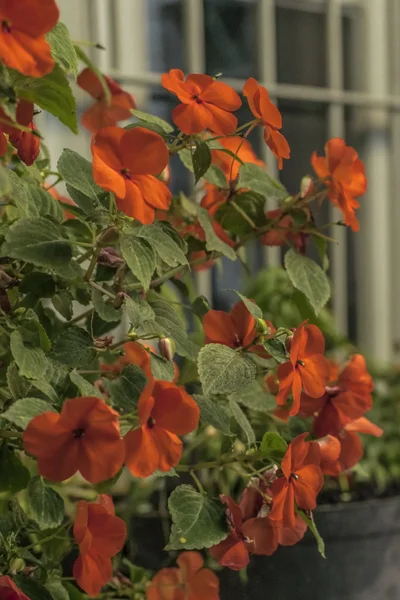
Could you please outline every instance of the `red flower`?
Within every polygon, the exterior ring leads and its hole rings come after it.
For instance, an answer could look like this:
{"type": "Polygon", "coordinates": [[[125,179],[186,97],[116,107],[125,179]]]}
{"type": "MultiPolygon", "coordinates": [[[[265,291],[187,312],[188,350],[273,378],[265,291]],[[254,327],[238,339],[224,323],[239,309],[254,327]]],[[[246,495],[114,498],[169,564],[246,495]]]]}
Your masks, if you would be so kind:
{"type": "Polygon", "coordinates": [[[186,393],[184,389],[166,381],[156,381],[151,385],[147,385],[139,400],[138,413],[141,425],[138,429],[132,430],[125,436],[124,440],[126,452],[126,465],[135,477],[147,477],[156,471],[167,472],[179,463],[182,453],[182,442],[178,437],[193,431],[198,426],[199,418],[199,408],[193,398],[186,393]]]}
{"type": "Polygon", "coordinates": [[[278,366],[279,389],[276,399],[277,404],[284,405],[292,389],[293,403],[289,414],[294,417],[299,411],[302,386],[309,396],[317,398],[322,396],[329,378],[329,362],[323,355],[325,347],[324,339],[320,330],[314,325],[305,325],[306,320],[296,330],[293,337],[290,352],[290,360],[278,366]]]}
{"type": "Polygon", "coordinates": [[[115,193],[118,208],[131,217],[138,219],[141,223],[148,224],[153,223],[156,209],[165,209],[169,207],[172,195],[167,186],[154,176],[164,171],[169,159],[168,149],[162,137],[156,133],[143,128],[137,127],[127,130],[116,127],[107,127],[98,131],[92,142],[93,164],[93,177],[97,184],[105,190],[115,193]]]}
{"type": "Polygon", "coordinates": [[[147,600],[219,600],[219,581],[216,575],[209,569],[203,568],[203,558],[198,552],[188,551],[180,554],[177,560],[178,568],[166,568],[161,570],[154,576],[150,585],[147,589],[146,594],[147,600]]]}
{"type": "Polygon", "coordinates": [[[38,459],[38,470],[41,475],[52,481],[64,481],[79,471],[85,479],[92,483],[97,483],[112,478],[120,469],[124,461],[124,446],[119,430],[118,414],[100,399],[96,397],[77,397],[65,401],[60,414],[56,412],[46,412],[32,419],[29,423],[23,435],[24,447],[26,451],[38,459]]]}
{"type": "Polygon", "coordinates": [[[104,78],[108,87],[111,96],[110,103],[107,104],[103,87],[95,73],[90,68],[86,68],[78,75],[77,82],[79,86],[93,97],[96,101],[90,108],[83,113],[81,120],[83,126],[93,133],[104,127],[115,126],[118,121],[129,119],[132,115],[131,110],[136,106],[132,95],[122,89],[117,82],[106,76],[104,78]]]}
{"type": "Polygon", "coordinates": [[[94,597],[100,593],[102,587],[108,583],[112,577],[112,567],[111,558],[119,552],[124,545],[126,537],[126,526],[123,520],[115,516],[113,503],[110,497],[100,494],[97,503],[89,503],[82,500],[78,502],[74,527],[73,531],[75,539],[79,547],[80,555],[75,562],[73,568],[73,575],[79,585],[89,596],[94,597]]]}
{"type": "Polygon", "coordinates": [[[213,184],[207,183],[204,186],[205,194],[201,200],[201,206],[209,212],[210,216],[214,216],[217,211],[219,207],[226,203],[229,197],[232,195],[230,190],[222,190],[213,184]]]}
{"type": "Polygon", "coordinates": [[[338,472],[349,469],[356,465],[362,457],[364,452],[362,444],[360,439],[358,433],[373,435],[375,437],[381,437],[383,433],[382,429],[371,422],[366,417],[362,417],[352,422],[347,424],[341,432],[339,436],[341,447],[341,452],[337,463],[338,472]]]}
{"type": "Polygon", "coordinates": [[[265,167],[265,163],[257,157],[249,141],[239,136],[233,136],[224,138],[218,140],[218,144],[235,155],[237,159],[223,150],[213,149],[211,150],[212,162],[222,170],[229,182],[230,181],[234,181],[238,176],[240,167],[242,163],[250,163],[265,167]]]}
{"type": "Polygon", "coordinates": [[[283,165],[283,159],[290,159],[290,149],[287,140],[279,131],[282,127],[282,117],[280,112],[276,106],[271,102],[268,92],[265,87],[259,85],[257,81],[253,78],[249,78],[246,82],[243,91],[244,96],[247,97],[250,109],[254,116],[261,121],[261,123],[264,128],[264,138],[267,145],[278,160],[279,170],[283,165]]]}
{"type": "Polygon", "coordinates": [[[200,133],[207,129],[219,135],[228,135],[233,133],[237,126],[237,118],[231,113],[241,107],[241,101],[239,96],[233,89],[223,82],[215,80],[210,76],[202,74],[196,74],[188,75],[185,82],[184,73],[178,69],[173,69],[162,75],[162,86],[177,96],[181,103],[172,111],[172,119],[179,129],[187,135],[200,133]]]}
{"type": "Polygon", "coordinates": [[[27,76],[42,77],[47,74],[53,69],[54,61],[51,55],[50,47],[44,36],[58,23],[59,11],[54,0],[4,0],[0,0],[0,59],[9,67],[18,71],[27,76]]]}
{"type": "Polygon", "coordinates": [[[5,575],[0,577],[0,600],[30,600],[16,585],[13,581],[9,576],[5,575]]]}
{"type": "MultiPolygon", "coordinates": [[[[32,165],[39,153],[40,149],[40,141],[38,136],[29,132],[21,130],[14,126],[12,121],[5,115],[4,111],[0,108],[0,117],[8,122],[8,124],[0,123],[0,130],[9,135],[9,141],[17,150],[18,157],[28,166],[32,165]]],[[[19,100],[16,111],[16,121],[17,123],[34,131],[38,130],[33,122],[34,108],[33,103],[23,100],[19,100]]]]}
{"type": "Polygon", "coordinates": [[[314,416],[313,431],[318,438],[329,434],[337,436],[345,425],[361,417],[372,408],[372,400],[371,393],[373,389],[373,380],[367,370],[364,357],[356,353],[350,360],[338,376],[336,385],[326,387],[325,392],[321,398],[313,398],[303,392],[301,399],[300,414],[304,417],[314,416]]]}
{"type": "Polygon", "coordinates": [[[277,221],[273,228],[262,236],[261,236],[260,240],[263,245],[272,246],[283,246],[286,242],[290,242],[291,245],[295,247],[298,252],[301,252],[305,246],[305,234],[294,231],[289,231],[296,228],[294,222],[290,215],[285,215],[279,219],[282,214],[282,209],[275,209],[266,212],[265,214],[266,218],[273,221],[277,221]]]}
{"type": "Polygon", "coordinates": [[[290,444],[281,464],[282,476],[272,483],[272,493],[273,503],[270,518],[274,520],[282,521],[284,527],[295,527],[296,523],[295,506],[307,510],[313,510],[316,506],[316,498],[323,485],[323,475],[319,465],[321,459],[317,444],[304,441],[308,434],[307,432],[296,437],[290,444]]]}
{"type": "Polygon", "coordinates": [[[222,344],[233,348],[246,347],[250,346],[255,339],[257,335],[255,328],[256,322],[242,301],[238,301],[229,313],[217,310],[209,310],[203,318],[203,327],[205,335],[205,344],[213,343],[222,344]]]}
{"type": "Polygon", "coordinates": [[[325,148],[325,157],[318,157],[314,152],[311,161],[313,167],[319,178],[324,179],[329,191],[328,196],[337,207],[342,211],[345,224],[355,231],[359,231],[359,223],[354,212],[360,206],[358,201],[355,198],[364,194],[367,188],[367,180],[365,175],[364,166],[357,153],[352,147],[346,145],[344,140],[340,138],[333,138],[326,143],[325,148]]]}

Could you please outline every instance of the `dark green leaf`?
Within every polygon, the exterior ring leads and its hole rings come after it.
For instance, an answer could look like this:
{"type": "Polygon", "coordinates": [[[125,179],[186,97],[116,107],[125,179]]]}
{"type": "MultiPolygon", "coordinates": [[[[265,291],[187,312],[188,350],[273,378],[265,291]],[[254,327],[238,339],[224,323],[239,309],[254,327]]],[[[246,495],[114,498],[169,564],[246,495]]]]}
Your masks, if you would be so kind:
{"type": "Polygon", "coordinates": [[[257,380],[254,380],[244,388],[231,394],[229,398],[242,405],[252,410],[259,411],[265,413],[274,409],[276,405],[275,397],[265,391],[257,380]]]}
{"type": "Polygon", "coordinates": [[[68,592],[63,585],[62,580],[55,578],[50,580],[46,582],[46,587],[50,592],[52,596],[53,600],[71,600],[68,592]]]}
{"type": "Polygon", "coordinates": [[[66,320],[70,320],[73,315],[73,305],[72,303],[73,299],[72,294],[66,290],[62,290],[56,294],[52,298],[52,302],[54,307],[66,320]]]}
{"type": "Polygon", "coordinates": [[[12,186],[12,200],[20,211],[21,216],[32,217],[37,217],[41,216],[50,218],[60,224],[63,220],[63,210],[60,202],[55,199],[45,190],[40,188],[36,185],[32,185],[22,180],[15,172],[10,171],[9,176],[12,186]]]}
{"type": "Polygon", "coordinates": [[[211,425],[216,429],[225,435],[230,436],[234,435],[231,430],[230,425],[230,416],[227,411],[226,406],[216,397],[211,398],[197,394],[194,394],[194,398],[200,409],[200,418],[202,422],[211,425]]]}
{"type": "Polygon", "coordinates": [[[262,195],[271,200],[283,200],[289,195],[286,189],[281,183],[270,176],[264,168],[255,164],[247,163],[240,166],[239,171],[239,178],[237,188],[249,189],[262,195]]]}
{"type": "Polygon", "coordinates": [[[226,231],[242,236],[253,232],[253,228],[251,221],[259,227],[261,227],[267,223],[265,215],[265,197],[252,191],[236,193],[231,202],[223,202],[218,208],[215,215],[217,220],[223,227],[226,231]],[[243,216],[244,212],[248,219],[243,216]]]}
{"type": "Polygon", "coordinates": [[[138,401],[147,383],[147,379],[142,370],[136,365],[128,365],[122,372],[119,378],[114,381],[105,381],[106,388],[110,394],[113,405],[122,411],[126,413],[132,412],[137,406],[138,401]]]}
{"type": "Polygon", "coordinates": [[[207,299],[203,296],[199,296],[193,301],[191,306],[192,306],[193,311],[202,319],[207,313],[207,312],[212,309],[207,299]]]}
{"type": "Polygon", "coordinates": [[[231,397],[229,400],[229,407],[231,411],[233,416],[244,433],[247,439],[248,444],[251,445],[255,443],[255,435],[252,427],[245,414],[238,404],[231,397]]]}
{"type": "Polygon", "coordinates": [[[96,356],[96,351],[93,345],[92,338],[88,332],[81,328],[73,326],[62,332],[55,340],[51,354],[52,358],[67,366],[80,369],[88,367],[92,362],[96,356]]]}
{"type": "Polygon", "coordinates": [[[310,513],[310,517],[306,515],[305,511],[299,510],[297,512],[303,520],[308,526],[309,529],[313,535],[317,542],[319,552],[323,558],[326,558],[325,551],[325,545],[324,541],[319,533],[314,520],[312,513],[310,513]]]}
{"type": "Polygon", "coordinates": [[[198,206],[197,211],[199,222],[205,233],[206,239],[206,247],[208,251],[215,251],[219,252],[231,260],[236,260],[236,254],[233,248],[221,240],[215,232],[212,223],[211,219],[206,209],[199,207],[198,206]]]}
{"type": "Polygon", "coordinates": [[[41,530],[49,529],[58,527],[62,523],[64,516],[64,502],[61,496],[54,490],[44,484],[42,477],[36,475],[30,482],[27,489],[29,506],[32,516],[39,526],[41,530]]]}
{"type": "Polygon", "coordinates": [[[173,381],[175,376],[175,370],[174,363],[168,360],[161,356],[155,354],[151,352],[150,355],[150,361],[151,369],[153,377],[157,380],[169,381],[173,381]]]}
{"type": "Polygon", "coordinates": [[[35,417],[45,412],[51,411],[52,412],[56,412],[54,408],[48,403],[43,400],[36,398],[23,398],[13,403],[1,416],[1,417],[23,429],[25,429],[30,421],[35,417]]]}
{"type": "Polygon", "coordinates": [[[180,485],[169,495],[168,506],[173,522],[169,543],[166,548],[175,550],[184,549],[199,549],[208,548],[218,543],[227,537],[228,531],[225,515],[225,510],[222,504],[211,499],[205,495],[198,493],[191,485],[180,485]]]}
{"type": "Polygon", "coordinates": [[[167,122],[160,118],[148,113],[142,111],[137,109],[131,109],[132,114],[140,121],[147,123],[150,123],[156,125],[161,128],[162,132],[166,134],[173,132],[173,127],[167,122]]]}
{"type": "Polygon", "coordinates": [[[76,587],[71,583],[67,581],[62,583],[67,590],[69,595],[69,600],[84,600],[84,597],[77,587],[76,587]]]}
{"type": "Polygon", "coordinates": [[[187,264],[187,258],[175,240],[163,230],[160,226],[154,224],[152,225],[143,225],[135,229],[134,232],[136,236],[147,241],[164,262],[171,267],[187,264]]]}
{"type": "Polygon", "coordinates": [[[70,187],[77,190],[84,196],[79,203],[76,197],[73,198],[78,205],[86,214],[91,215],[94,209],[100,207],[99,198],[103,196],[104,192],[93,180],[92,167],[91,163],[79,154],[69,149],[64,149],[57,164],[57,168],[59,172],[70,187]]]}
{"type": "Polygon", "coordinates": [[[25,275],[19,287],[20,291],[25,294],[31,293],[40,298],[47,298],[54,295],[56,288],[56,284],[52,276],[49,274],[38,271],[32,271],[25,275]]]}
{"type": "Polygon", "coordinates": [[[67,27],[59,21],[55,26],[46,36],[47,40],[50,45],[52,55],[57,64],[67,73],[71,73],[76,79],[78,72],[78,58],[67,27]]]}
{"type": "Polygon", "coordinates": [[[293,285],[307,297],[317,315],[330,298],[331,291],[329,281],[325,273],[318,264],[309,258],[298,253],[291,249],[285,255],[285,266],[290,279],[293,285]]]}
{"type": "Polygon", "coordinates": [[[74,369],[69,375],[71,380],[76,386],[79,392],[83,396],[92,396],[102,398],[102,396],[98,389],[83,377],[74,369]]]}
{"type": "Polygon", "coordinates": [[[48,368],[49,362],[47,357],[41,348],[37,347],[33,347],[25,343],[20,332],[16,330],[11,333],[10,340],[10,345],[12,354],[19,369],[19,374],[24,377],[35,379],[40,377],[43,372],[48,368]]]}
{"type": "Polygon", "coordinates": [[[195,183],[197,183],[202,176],[206,173],[209,168],[211,164],[212,159],[211,152],[206,142],[198,140],[196,140],[196,147],[192,154],[192,160],[193,170],[195,177],[195,183]]]}
{"type": "Polygon", "coordinates": [[[96,289],[92,289],[92,302],[95,309],[98,314],[103,321],[111,323],[115,323],[121,320],[122,314],[122,308],[115,309],[112,301],[103,297],[102,293],[96,289]]]}
{"type": "Polygon", "coordinates": [[[9,176],[9,169],[4,166],[0,163],[0,198],[7,196],[12,192],[12,187],[11,182],[9,176]]]}
{"type": "Polygon", "coordinates": [[[201,349],[198,359],[198,368],[201,382],[203,387],[203,391],[206,396],[216,394],[228,394],[244,388],[255,378],[257,370],[256,366],[249,357],[226,346],[219,344],[208,344],[201,349]]]}
{"type": "Polygon", "coordinates": [[[155,252],[152,246],[144,240],[138,239],[132,235],[121,235],[120,240],[120,246],[122,255],[127,264],[128,267],[143,286],[146,291],[149,288],[152,276],[153,276],[156,266],[155,252]]]}
{"type": "Polygon", "coordinates": [[[49,591],[40,583],[36,579],[28,578],[22,575],[16,575],[14,579],[17,585],[27,597],[31,600],[53,600],[53,599],[49,591]]]}
{"type": "Polygon", "coordinates": [[[11,362],[7,370],[7,384],[10,391],[14,399],[19,399],[27,396],[29,391],[32,386],[26,379],[19,374],[18,368],[16,362],[11,362]]]}
{"type": "Polygon", "coordinates": [[[15,90],[18,96],[37,105],[59,118],[61,122],[71,129],[74,133],[78,133],[78,128],[75,99],[72,93],[67,77],[61,68],[56,64],[54,68],[48,75],[39,78],[17,75],[15,83],[15,90]]]}
{"type": "Polygon", "coordinates": [[[286,348],[284,344],[279,339],[275,338],[272,338],[264,340],[263,345],[267,352],[276,360],[280,363],[286,362],[288,360],[288,356],[286,348]]]}
{"type": "Polygon", "coordinates": [[[0,492],[6,492],[14,494],[23,489],[27,486],[30,479],[30,475],[29,471],[22,463],[14,451],[11,450],[3,443],[0,448],[0,470],[1,474],[0,483],[0,492]]]}
{"type": "Polygon", "coordinates": [[[288,446],[284,439],[276,432],[269,431],[264,434],[260,447],[260,451],[264,459],[265,458],[280,463],[285,454],[287,450],[288,446]]]}

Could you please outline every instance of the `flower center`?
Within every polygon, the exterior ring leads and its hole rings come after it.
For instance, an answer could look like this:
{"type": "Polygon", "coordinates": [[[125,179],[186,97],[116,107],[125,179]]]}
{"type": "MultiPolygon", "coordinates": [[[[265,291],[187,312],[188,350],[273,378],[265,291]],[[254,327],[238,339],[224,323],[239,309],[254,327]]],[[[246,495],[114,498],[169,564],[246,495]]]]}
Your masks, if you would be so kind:
{"type": "Polygon", "coordinates": [[[296,481],[300,480],[299,479],[299,477],[296,473],[292,473],[291,476],[291,478],[295,480],[296,481]]]}
{"type": "Polygon", "coordinates": [[[198,104],[202,104],[203,102],[199,97],[198,95],[194,95],[192,99],[198,104]]]}
{"type": "Polygon", "coordinates": [[[4,33],[11,33],[11,24],[9,21],[3,20],[1,24],[1,31],[4,33]]]}
{"type": "Polygon", "coordinates": [[[297,360],[297,364],[303,367],[305,367],[305,363],[301,360],[297,360]]]}
{"type": "Polygon", "coordinates": [[[150,417],[147,421],[146,425],[147,425],[148,428],[152,429],[154,427],[155,423],[156,423],[154,418],[150,417]]]}
{"type": "Polygon", "coordinates": [[[131,177],[129,169],[125,168],[122,168],[120,172],[122,176],[126,179],[131,180],[131,177]]]}
{"type": "Polygon", "coordinates": [[[85,430],[82,428],[78,428],[74,430],[73,430],[72,434],[75,439],[81,439],[85,434],[85,430]]]}

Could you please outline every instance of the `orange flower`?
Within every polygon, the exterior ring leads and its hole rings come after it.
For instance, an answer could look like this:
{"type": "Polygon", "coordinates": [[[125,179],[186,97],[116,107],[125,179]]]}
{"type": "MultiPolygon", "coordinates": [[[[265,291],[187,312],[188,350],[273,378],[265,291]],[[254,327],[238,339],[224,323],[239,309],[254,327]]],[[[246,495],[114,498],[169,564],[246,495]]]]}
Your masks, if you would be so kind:
{"type": "Polygon", "coordinates": [[[110,103],[107,104],[103,88],[96,74],[90,68],[86,68],[78,75],[77,82],[79,86],[93,97],[96,101],[90,108],[83,113],[81,120],[83,126],[93,133],[104,127],[115,126],[118,121],[129,119],[132,115],[131,110],[136,106],[132,95],[122,89],[117,82],[106,76],[104,78],[111,95],[110,103]]]}
{"type": "Polygon", "coordinates": [[[181,103],[172,111],[172,119],[178,128],[187,135],[200,133],[207,129],[214,133],[221,135],[228,135],[233,133],[237,126],[237,118],[231,113],[241,106],[240,96],[228,85],[207,75],[201,74],[188,75],[185,82],[184,73],[178,69],[171,69],[169,73],[163,74],[161,79],[163,87],[177,96],[181,103]]]}
{"type": "Polygon", "coordinates": [[[321,398],[313,398],[303,392],[301,399],[300,414],[304,417],[314,416],[313,431],[318,438],[329,434],[337,436],[345,425],[361,417],[372,408],[372,400],[373,380],[367,370],[364,356],[357,354],[352,356],[350,360],[338,376],[336,385],[326,387],[325,392],[321,398]]]}
{"type": "Polygon", "coordinates": [[[358,433],[373,435],[375,437],[381,437],[383,433],[382,429],[371,422],[366,417],[362,417],[347,424],[341,432],[339,437],[341,445],[341,450],[338,462],[338,472],[349,469],[356,465],[362,457],[364,452],[362,444],[360,439],[358,433]]]}
{"type": "Polygon", "coordinates": [[[352,147],[346,145],[344,140],[340,138],[333,138],[326,143],[325,148],[325,157],[318,157],[314,152],[311,159],[312,165],[318,177],[325,180],[328,190],[328,196],[337,207],[342,211],[345,224],[355,231],[359,231],[359,223],[354,212],[360,206],[358,201],[355,198],[364,194],[367,188],[367,180],[365,175],[364,166],[357,153],[352,147]]]}
{"type": "Polygon", "coordinates": [[[5,575],[0,577],[0,600],[30,600],[16,585],[13,581],[9,576],[5,575]]]}
{"type": "Polygon", "coordinates": [[[203,327],[205,335],[205,344],[216,343],[226,345],[232,348],[247,347],[254,341],[257,335],[255,328],[256,322],[242,301],[238,301],[229,313],[217,310],[209,310],[203,318],[203,327]]]}
{"type": "Polygon", "coordinates": [[[201,207],[206,209],[209,212],[210,216],[214,216],[217,211],[219,207],[226,203],[227,199],[232,196],[231,190],[223,190],[214,185],[215,184],[205,183],[204,186],[205,194],[201,200],[201,207]]]}
{"type": "Polygon", "coordinates": [[[290,231],[290,229],[295,229],[294,221],[290,215],[284,215],[280,220],[279,218],[282,214],[282,209],[275,209],[266,212],[265,214],[266,218],[273,221],[277,220],[276,226],[261,237],[260,240],[263,245],[272,246],[283,246],[287,241],[296,248],[298,252],[304,251],[306,235],[300,232],[290,231]]]}
{"type": "Polygon", "coordinates": [[[156,209],[165,209],[169,207],[172,195],[167,186],[154,176],[163,172],[169,161],[168,149],[162,137],[156,133],[140,127],[125,130],[117,127],[107,127],[98,131],[92,142],[93,164],[93,177],[97,184],[105,190],[115,193],[118,208],[131,217],[138,219],[141,223],[148,224],[153,223],[156,209]]]}
{"type": "Polygon", "coordinates": [[[0,0],[0,59],[9,67],[18,71],[27,76],[42,77],[50,72],[53,68],[54,64],[49,45],[45,38],[45,34],[49,32],[57,23],[59,16],[59,11],[54,0],[21,0],[17,2],[10,0],[0,0]]]}
{"type": "Polygon", "coordinates": [[[188,551],[180,554],[177,560],[178,568],[166,568],[161,570],[154,576],[150,585],[147,589],[146,594],[147,600],[219,600],[219,581],[216,575],[209,569],[203,567],[204,562],[200,553],[192,551],[188,551]]]}
{"type": "Polygon", "coordinates": [[[264,162],[258,158],[253,149],[251,144],[248,140],[238,136],[232,136],[225,138],[219,139],[218,142],[223,148],[234,154],[238,158],[233,158],[233,156],[222,150],[214,149],[211,150],[212,162],[222,170],[229,182],[238,178],[239,169],[242,163],[248,163],[255,164],[259,166],[265,166],[264,162]]]}
{"type": "Polygon", "coordinates": [[[103,363],[101,366],[101,371],[120,373],[123,369],[123,368],[129,364],[136,365],[140,367],[148,379],[152,379],[153,377],[151,369],[150,356],[149,351],[146,350],[143,345],[137,342],[128,342],[123,345],[124,355],[120,357],[112,364],[107,364],[103,363]]]}
{"type": "Polygon", "coordinates": [[[120,437],[118,414],[100,399],[96,397],[77,397],[65,401],[60,414],[55,412],[46,412],[32,419],[29,423],[23,435],[24,447],[26,451],[38,459],[38,470],[41,475],[52,481],[64,481],[79,471],[85,479],[92,483],[97,483],[112,478],[121,467],[124,461],[124,444],[120,437]]]}
{"type": "Polygon", "coordinates": [[[89,503],[82,500],[78,502],[74,527],[73,531],[75,539],[79,547],[80,555],[75,562],[73,568],[73,574],[79,586],[91,597],[96,597],[100,592],[101,588],[109,582],[112,577],[112,567],[111,558],[119,552],[124,545],[126,537],[126,526],[123,520],[115,516],[113,503],[110,497],[105,495],[100,495],[96,503],[89,503]]]}
{"type": "Polygon", "coordinates": [[[138,429],[132,430],[125,436],[124,440],[126,452],[126,465],[135,477],[147,477],[156,471],[167,472],[179,463],[182,453],[182,442],[178,437],[193,431],[198,426],[199,418],[199,408],[193,398],[186,393],[184,389],[170,382],[153,380],[153,385],[147,385],[139,400],[138,407],[138,414],[141,425],[138,429]]]}
{"type": "Polygon", "coordinates": [[[254,116],[259,119],[264,129],[264,138],[267,145],[278,160],[279,169],[282,169],[284,159],[290,158],[290,149],[287,140],[279,131],[282,127],[282,117],[280,111],[271,101],[268,92],[265,87],[259,85],[257,81],[253,78],[249,78],[244,85],[243,92],[248,101],[250,109],[254,116]]]}
{"type": "Polygon", "coordinates": [[[277,405],[284,405],[292,389],[293,403],[289,413],[292,417],[299,412],[302,386],[307,394],[314,398],[320,398],[324,393],[330,372],[328,360],[323,356],[325,344],[321,331],[314,325],[306,325],[306,320],[296,329],[291,343],[290,360],[278,366],[279,389],[276,399],[277,405]]]}
{"type": "Polygon", "coordinates": [[[274,520],[282,521],[285,527],[295,527],[296,521],[295,505],[302,509],[313,510],[316,506],[316,498],[323,485],[323,476],[320,466],[320,454],[315,443],[304,441],[309,432],[307,432],[296,437],[290,444],[281,464],[282,476],[275,480],[272,485],[272,493],[273,503],[270,518],[274,520]]]}
{"type": "MultiPolygon", "coordinates": [[[[18,157],[28,166],[32,165],[39,153],[40,149],[40,141],[38,136],[32,133],[18,129],[0,107],[0,118],[7,121],[7,123],[0,123],[0,130],[9,135],[9,141],[17,150],[18,157]]],[[[16,111],[16,121],[17,123],[34,131],[38,130],[33,122],[34,106],[31,102],[23,100],[19,100],[16,111]]]]}

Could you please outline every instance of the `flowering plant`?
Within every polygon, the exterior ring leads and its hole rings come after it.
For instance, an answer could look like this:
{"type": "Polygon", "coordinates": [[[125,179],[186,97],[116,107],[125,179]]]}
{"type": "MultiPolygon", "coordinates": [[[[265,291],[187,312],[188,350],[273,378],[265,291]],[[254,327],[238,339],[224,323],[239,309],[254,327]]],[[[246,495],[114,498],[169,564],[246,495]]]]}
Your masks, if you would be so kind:
{"type": "Polygon", "coordinates": [[[245,263],[244,249],[248,242],[287,247],[284,262],[291,285],[318,314],[330,299],[324,226],[317,226],[313,215],[323,201],[330,201],[343,213],[343,224],[357,231],[357,199],[366,189],[365,171],[356,151],[339,138],[327,142],[324,156],[311,156],[314,175],[304,177],[297,192],[292,193],[270,175],[248,140],[251,130],[262,128],[264,139],[281,168],[291,151],[282,131],[282,117],[265,88],[249,77],[241,95],[216,77],[173,70],[162,76],[162,86],[178,99],[170,123],[137,109],[133,97],[91,63],[80,46],[72,42],[54,0],[0,0],[0,212],[0,356],[1,438],[0,595],[15,600],[97,597],[107,585],[106,597],[218,600],[218,580],[198,551],[203,549],[222,566],[241,570],[253,554],[270,555],[280,546],[298,543],[309,527],[324,552],[312,515],[325,478],[349,472],[363,454],[359,432],[379,436],[383,432],[364,416],[371,407],[372,379],[360,354],[353,355],[342,367],[325,358],[325,341],[319,328],[305,320],[292,329],[273,326],[253,300],[238,293],[231,312],[213,310],[205,297],[196,297],[190,273],[209,268],[223,257],[245,263]],[[127,527],[108,494],[127,472],[132,486],[146,478],[178,478],[167,504],[172,522],[168,546],[177,565],[163,569],[152,578],[146,571],[140,575],[121,552],[127,539],[127,527]],[[46,110],[77,134],[78,128],[71,78],[95,100],[82,117],[82,123],[91,133],[92,162],[66,148],[53,168],[45,144],[34,122],[37,111],[46,110]],[[170,192],[170,157],[177,155],[194,179],[194,195],[170,192]],[[228,478],[207,487],[207,472],[235,473],[241,486],[227,487],[228,478]],[[240,126],[235,113],[245,101],[254,117],[240,126]],[[321,266],[304,254],[309,243],[317,245],[321,266]],[[72,550],[76,551],[71,576],[60,565],[72,550]],[[179,482],[178,475],[190,475],[193,484],[179,482]],[[118,122],[132,119],[124,128],[118,122]]]}

